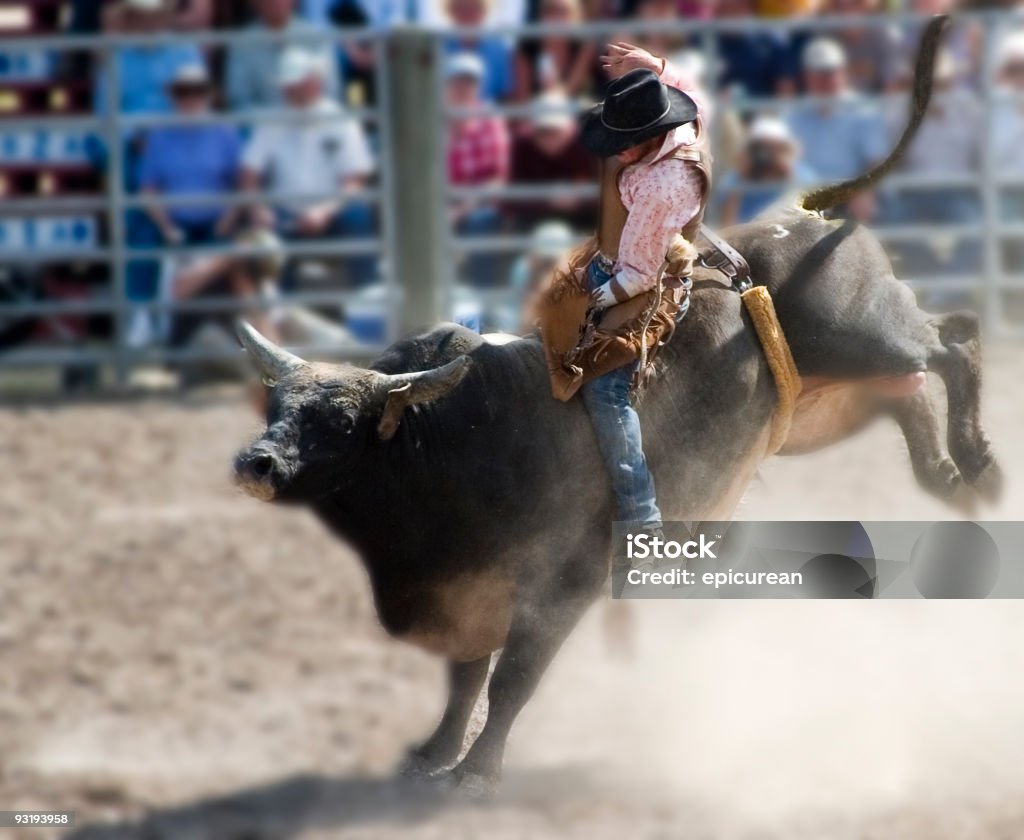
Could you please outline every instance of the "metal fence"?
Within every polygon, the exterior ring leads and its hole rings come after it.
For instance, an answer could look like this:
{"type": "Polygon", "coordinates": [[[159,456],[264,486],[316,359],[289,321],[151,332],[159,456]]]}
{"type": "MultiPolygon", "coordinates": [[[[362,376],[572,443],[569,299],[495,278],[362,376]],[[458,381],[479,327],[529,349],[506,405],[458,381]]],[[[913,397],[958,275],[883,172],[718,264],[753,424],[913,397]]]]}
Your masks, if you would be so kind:
{"type": "MultiPolygon", "coordinates": [[[[556,184],[469,188],[447,185],[445,143],[450,118],[465,115],[445,108],[443,68],[449,39],[511,38],[563,35],[582,40],[670,32],[698,38],[708,66],[715,67],[717,35],[732,31],[836,32],[852,25],[849,17],[788,20],[729,20],[646,24],[632,20],[568,27],[543,26],[443,31],[403,28],[390,31],[334,30],[317,37],[338,45],[352,40],[372,44],[376,55],[377,107],[346,110],[352,116],[376,125],[381,173],[376,187],[359,195],[380,208],[380,235],[360,241],[291,242],[285,247],[290,255],[332,257],[372,254],[380,257],[388,341],[405,328],[453,314],[457,284],[456,265],[470,253],[522,254],[532,245],[528,236],[457,236],[448,221],[448,209],[454,200],[506,201],[521,198],[550,198],[569,194],[596,195],[596,187],[556,184]]],[[[111,315],[115,330],[112,342],[64,349],[36,348],[0,355],[0,365],[112,364],[122,381],[135,365],[206,357],[205,352],[161,347],[131,348],[127,339],[128,318],[135,308],[214,311],[238,309],[237,298],[136,302],[126,299],[126,269],[133,260],[187,254],[247,253],[236,246],[130,248],[125,231],[125,211],[144,207],[154,199],[127,193],[121,176],[124,132],[159,125],[205,123],[247,126],[297,119],[289,110],[253,113],[216,113],[196,119],[177,115],[128,115],[108,106],[102,114],[88,117],[32,117],[0,120],[0,136],[23,130],[87,130],[102,138],[108,152],[105,192],[99,197],[18,199],[0,203],[3,216],[99,210],[106,219],[109,240],[100,247],[51,253],[6,249],[0,255],[7,265],[83,260],[106,263],[110,270],[109,292],[83,301],[40,301],[0,305],[0,320],[14,316],[53,316],[90,313],[111,315]]],[[[937,177],[892,176],[884,187],[890,190],[966,190],[976,194],[981,213],[972,223],[936,227],[910,224],[877,229],[886,245],[942,239],[979,243],[981,259],[978,273],[903,278],[920,291],[970,294],[991,334],[1022,334],[1004,315],[1007,292],[1024,293],[1024,277],[1007,270],[1002,261],[1006,243],[1024,239],[1024,220],[1006,219],[1000,206],[1004,191],[1024,187],[1024,178],[996,171],[992,113],[1008,95],[995,86],[998,40],[1017,17],[998,13],[971,13],[959,21],[979,28],[983,38],[977,92],[985,116],[978,128],[983,137],[980,170],[937,177]]],[[[119,47],[189,43],[221,48],[250,42],[293,43],[297,39],[247,31],[123,38],[64,37],[9,40],[0,51],[89,51],[101,57],[111,102],[119,102],[121,86],[115,54],[119,47]]],[[[243,204],[255,201],[332,199],[330,191],[323,195],[233,194],[165,197],[164,205],[243,204]]],[[[806,97],[735,100],[728,106],[746,115],[768,111],[782,114],[807,104],[806,97]]],[[[345,304],[353,295],[334,290],[293,295],[288,300],[300,305],[345,304]]],[[[920,26],[922,18],[888,15],[855,20],[858,27],[920,26]]],[[[355,346],[296,348],[299,352],[366,357],[380,347],[355,346]]],[[[512,118],[528,116],[536,110],[532,105],[488,105],[485,110],[512,118]]]]}
{"type": "MultiPolygon", "coordinates": [[[[207,349],[131,346],[127,337],[128,319],[134,311],[238,312],[241,302],[232,296],[180,301],[163,300],[131,301],[126,297],[126,269],[133,262],[171,257],[264,256],[264,248],[234,244],[201,245],[131,246],[126,231],[126,212],[157,204],[167,207],[214,205],[220,207],[282,202],[318,202],[338,197],[331,184],[322,193],[301,195],[263,191],[156,196],[129,193],[124,182],[124,152],[129,133],[162,126],[221,125],[249,128],[268,124],[338,120],[337,114],[314,118],[284,107],[250,112],[214,112],[194,116],[172,113],[123,114],[119,106],[123,86],[116,54],[122,48],[192,44],[205,48],[227,48],[243,45],[340,45],[351,40],[374,45],[382,92],[389,86],[386,40],[377,33],[363,30],[327,31],[318,34],[284,35],[254,31],[142,36],[17,38],[3,42],[0,51],[6,55],[41,52],[91,54],[99,58],[98,74],[105,76],[105,102],[91,116],[35,116],[0,119],[0,141],[22,132],[84,131],[100,140],[106,153],[103,195],[95,196],[10,199],[0,201],[0,219],[71,212],[101,212],[108,233],[104,243],[85,247],[63,247],[55,251],[0,246],[0,257],[6,265],[58,264],[74,262],[101,263],[109,267],[108,289],[85,300],[0,302],[0,319],[30,317],[49,318],[66,315],[108,315],[113,321],[113,339],[105,345],[94,342],[67,348],[34,347],[0,355],[0,367],[84,364],[112,365],[121,383],[136,366],[171,361],[202,361],[221,354],[207,349]]],[[[379,210],[379,236],[349,241],[327,240],[285,242],[282,251],[290,257],[336,258],[363,254],[387,256],[393,234],[390,115],[387,108],[346,108],[343,116],[376,125],[380,164],[377,187],[351,193],[348,198],[373,203],[379,210]]],[[[381,259],[382,311],[387,320],[386,333],[389,341],[400,329],[395,319],[402,293],[387,259],[381,259]]],[[[342,305],[353,299],[353,293],[335,290],[289,294],[287,301],[298,306],[342,305]]],[[[384,346],[350,344],[343,347],[314,346],[297,349],[322,355],[364,357],[384,346]]],[[[271,308],[281,302],[270,298],[246,300],[246,308],[271,308]]]]}

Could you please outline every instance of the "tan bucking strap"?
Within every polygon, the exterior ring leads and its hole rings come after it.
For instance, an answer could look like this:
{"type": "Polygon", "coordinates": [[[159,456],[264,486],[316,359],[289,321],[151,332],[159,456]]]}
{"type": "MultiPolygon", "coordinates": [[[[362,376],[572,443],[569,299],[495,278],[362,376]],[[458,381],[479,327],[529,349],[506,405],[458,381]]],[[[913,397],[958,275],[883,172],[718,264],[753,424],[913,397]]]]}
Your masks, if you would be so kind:
{"type": "Polygon", "coordinates": [[[768,454],[773,456],[783,447],[789,435],[798,397],[802,389],[802,382],[789,346],[782,329],[770,294],[765,286],[755,286],[742,294],[742,299],[751,318],[774,378],[778,395],[778,401],[773,415],[768,454]]]}

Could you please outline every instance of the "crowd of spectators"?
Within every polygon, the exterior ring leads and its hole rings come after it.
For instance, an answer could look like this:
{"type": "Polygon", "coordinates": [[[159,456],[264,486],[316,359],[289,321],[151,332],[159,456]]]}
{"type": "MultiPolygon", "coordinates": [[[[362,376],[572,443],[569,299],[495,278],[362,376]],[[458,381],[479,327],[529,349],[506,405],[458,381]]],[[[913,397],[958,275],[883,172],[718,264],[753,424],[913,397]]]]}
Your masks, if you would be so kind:
{"type": "MultiPolygon", "coordinates": [[[[224,46],[182,41],[118,45],[113,67],[80,59],[74,70],[93,74],[96,112],[128,115],[233,113],[245,117],[236,122],[141,126],[130,120],[124,133],[123,184],[148,200],[126,218],[128,243],[133,249],[218,243],[261,229],[287,240],[361,240],[379,233],[379,209],[364,197],[382,167],[375,125],[349,112],[375,103],[379,55],[372,40],[338,40],[337,28],[366,27],[372,30],[417,21],[441,30],[446,105],[457,112],[447,120],[447,174],[450,185],[481,190],[452,200],[451,227],[459,236],[530,235],[554,221],[579,233],[594,225],[596,164],[580,146],[574,112],[601,97],[608,79],[600,61],[608,43],[625,39],[669,58],[709,89],[715,112],[716,182],[712,221],[745,222],[795,188],[855,175],[885,156],[902,130],[916,44],[927,16],[948,10],[948,0],[351,0],[71,0],[68,26],[72,32],[144,35],[232,28],[272,36],[224,46]],[[559,185],[550,197],[491,196],[487,187],[559,185]],[[183,203],[163,199],[202,193],[236,193],[232,202],[183,203]],[[865,14],[914,13],[920,18],[868,25],[865,14]],[[524,24],[550,24],[552,32],[516,37],[510,28],[524,24]],[[523,106],[507,117],[489,107],[496,104],[523,106]],[[723,23],[707,34],[686,22],[723,23]],[[842,20],[823,29],[813,18],[823,15],[842,20]],[[115,70],[119,99],[111,102],[115,70]]],[[[906,159],[903,174],[965,178],[963,187],[908,187],[859,200],[845,211],[864,221],[937,225],[978,221],[981,201],[968,181],[979,172],[982,39],[973,24],[958,24],[947,40],[938,61],[938,87],[930,119],[906,159]]],[[[1002,172],[1024,172],[1024,110],[1009,100],[994,108],[997,165],[1002,172]]],[[[970,271],[979,251],[969,243],[938,255],[929,243],[903,249],[910,272],[970,271]]],[[[478,287],[505,285],[511,272],[508,258],[482,249],[463,260],[463,278],[478,287]]],[[[129,264],[126,293],[135,302],[158,298],[167,261],[138,257],[129,264]]],[[[995,61],[1000,85],[1024,92],[1024,34],[1011,32],[1001,41],[995,61]]],[[[340,260],[344,287],[364,289],[380,277],[380,259],[369,253],[340,260]]],[[[1024,189],[1005,194],[1005,213],[1024,219],[1024,189]]],[[[148,329],[140,324],[138,341],[146,342],[148,329]]]]}

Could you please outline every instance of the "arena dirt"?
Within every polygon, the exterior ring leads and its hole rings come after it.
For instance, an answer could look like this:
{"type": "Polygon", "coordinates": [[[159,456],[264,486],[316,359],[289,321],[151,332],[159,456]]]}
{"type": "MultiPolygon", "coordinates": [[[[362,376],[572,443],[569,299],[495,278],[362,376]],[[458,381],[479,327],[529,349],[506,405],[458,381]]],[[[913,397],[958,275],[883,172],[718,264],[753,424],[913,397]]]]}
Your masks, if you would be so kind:
{"type": "MultiPolygon", "coordinates": [[[[216,393],[185,400],[4,409],[0,417],[0,808],[72,808],[78,812],[79,837],[238,840],[245,838],[699,838],[703,840],[993,840],[1024,836],[1024,630],[1024,605],[1013,603],[859,603],[727,602],[635,604],[627,616],[599,604],[572,638],[513,733],[502,792],[485,806],[406,786],[391,775],[404,747],[427,733],[442,709],[444,677],[438,661],[387,639],[374,621],[365,576],[350,554],[302,511],[271,508],[240,496],[228,481],[231,456],[259,428],[236,393],[216,393]]],[[[916,490],[897,430],[885,424],[818,456],[770,462],[742,509],[745,518],[940,518],[949,514],[916,490]]],[[[986,414],[1011,479],[1024,477],[1022,347],[998,347],[989,356],[986,414]]],[[[1024,490],[1018,482],[990,518],[1023,518],[1024,490]]],[[[47,837],[38,829],[12,837],[47,837]]]]}

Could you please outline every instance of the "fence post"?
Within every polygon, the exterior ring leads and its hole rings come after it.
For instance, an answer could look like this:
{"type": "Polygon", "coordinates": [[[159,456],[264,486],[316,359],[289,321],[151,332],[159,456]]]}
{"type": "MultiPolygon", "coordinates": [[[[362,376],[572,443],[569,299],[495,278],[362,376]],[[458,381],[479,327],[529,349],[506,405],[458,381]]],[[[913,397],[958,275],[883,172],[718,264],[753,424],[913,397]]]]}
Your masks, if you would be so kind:
{"type": "Polygon", "coordinates": [[[387,198],[391,205],[395,225],[393,267],[404,294],[400,326],[405,333],[435,324],[442,317],[446,267],[444,242],[446,238],[445,174],[441,168],[443,136],[437,132],[438,116],[442,111],[439,53],[429,30],[404,25],[391,31],[389,42],[390,63],[385,94],[392,137],[390,144],[391,193],[387,198]]]}
{"type": "Polygon", "coordinates": [[[983,277],[981,315],[983,326],[991,334],[998,334],[1003,330],[1001,280],[1003,276],[1002,261],[1002,223],[1001,200],[995,161],[993,127],[997,110],[1003,103],[995,86],[998,73],[998,18],[987,15],[983,18],[982,85],[984,108],[984,124],[982,128],[982,157],[981,176],[984,226],[983,243],[983,277]]]}
{"type": "Polygon", "coordinates": [[[128,345],[129,322],[132,314],[127,297],[127,235],[125,218],[124,195],[125,187],[124,176],[125,140],[121,119],[122,76],[117,47],[107,42],[102,53],[102,72],[106,74],[107,82],[105,88],[106,102],[102,103],[105,110],[104,134],[107,147],[107,185],[109,200],[108,215],[110,246],[110,266],[114,304],[113,333],[114,367],[117,387],[124,388],[127,384],[131,366],[131,351],[128,345]]]}

